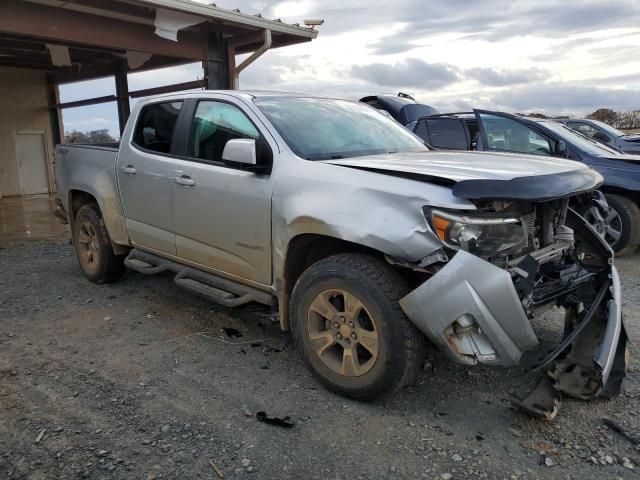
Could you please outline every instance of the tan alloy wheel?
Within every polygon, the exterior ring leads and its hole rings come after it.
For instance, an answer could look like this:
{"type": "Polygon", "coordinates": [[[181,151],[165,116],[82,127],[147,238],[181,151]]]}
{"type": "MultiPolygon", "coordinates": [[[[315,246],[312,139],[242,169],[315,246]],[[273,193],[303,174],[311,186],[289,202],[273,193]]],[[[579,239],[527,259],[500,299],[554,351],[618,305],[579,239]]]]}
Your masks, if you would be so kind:
{"type": "Polygon", "coordinates": [[[99,258],[99,254],[98,241],[95,229],[89,222],[84,222],[80,225],[78,240],[79,246],[80,260],[84,269],[90,271],[94,270],[97,266],[99,258]]]}
{"type": "Polygon", "coordinates": [[[348,292],[343,290],[334,289],[322,292],[314,299],[309,308],[308,317],[308,333],[312,348],[325,365],[338,374],[351,377],[364,375],[374,367],[379,351],[379,339],[378,332],[371,316],[360,300],[348,292]]]}

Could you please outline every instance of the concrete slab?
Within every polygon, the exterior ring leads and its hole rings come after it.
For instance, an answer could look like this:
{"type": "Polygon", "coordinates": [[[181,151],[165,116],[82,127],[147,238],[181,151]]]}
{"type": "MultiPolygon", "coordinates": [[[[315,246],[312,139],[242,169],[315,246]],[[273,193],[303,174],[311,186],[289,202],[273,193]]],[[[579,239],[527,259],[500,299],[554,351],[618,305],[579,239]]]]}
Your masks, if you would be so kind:
{"type": "Polygon", "coordinates": [[[37,240],[63,238],[69,234],[68,226],[60,223],[53,215],[55,208],[54,197],[49,195],[34,195],[21,197],[8,197],[0,199],[0,244],[9,244],[26,240],[37,240]]]}

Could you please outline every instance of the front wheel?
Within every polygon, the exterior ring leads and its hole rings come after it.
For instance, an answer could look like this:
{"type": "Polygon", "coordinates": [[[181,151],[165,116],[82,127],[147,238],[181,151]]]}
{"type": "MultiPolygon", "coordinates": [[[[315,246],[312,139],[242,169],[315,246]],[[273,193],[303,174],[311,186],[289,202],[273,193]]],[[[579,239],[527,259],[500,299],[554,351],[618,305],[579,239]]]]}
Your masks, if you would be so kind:
{"type": "Polygon", "coordinates": [[[291,300],[291,323],[294,340],[307,365],[318,379],[329,389],[349,397],[366,400],[387,395],[412,381],[424,357],[425,338],[405,316],[398,302],[408,291],[405,282],[389,265],[373,257],[360,254],[340,254],[322,260],[308,268],[296,283],[291,300]]]}
{"type": "Polygon", "coordinates": [[[630,199],[621,195],[611,194],[607,194],[606,199],[610,210],[607,212],[603,212],[596,206],[591,206],[584,214],[585,219],[592,225],[611,247],[618,256],[626,255],[634,252],[640,244],[640,209],[637,204],[630,199]]]}

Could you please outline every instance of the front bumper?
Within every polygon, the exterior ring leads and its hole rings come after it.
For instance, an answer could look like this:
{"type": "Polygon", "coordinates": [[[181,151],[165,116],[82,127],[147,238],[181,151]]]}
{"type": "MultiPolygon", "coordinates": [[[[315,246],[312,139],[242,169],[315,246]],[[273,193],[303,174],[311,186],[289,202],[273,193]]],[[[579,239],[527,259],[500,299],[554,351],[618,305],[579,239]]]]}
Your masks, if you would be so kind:
{"type": "Polygon", "coordinates": [[[456,361],[469,364],[482,363],[509,366],[517,364],[525,351],[535,348],[539,343],[520,302],[509,273],[465,251],[458,251],[454,257],[436,274],[401,300],[400,304],[408,318],[429,338],[456,361]]]}
{"type": "MultiPolygon", "coordinates": [[[[523,353],[536,347],[538,341],[515,290],[511,277],[508,272],[464,251],[460,251],[436,274],[402,299],[400,304],[408,318],[429,338],[456,361],[468,364],[482,363],[506,366],[511,366],[518,363],[523,353]]],[[[617,270],[613,265],[609,265],[610,290],[597,308],[606,311],[589,322],[593,324],[588,330],[589,340],[581,339],[581,335],[558,352],[558,358],[575,344],[581,350],[590,348],[590,352],[581,351],[582,363],[585,369],[590,369],[594,391],[590,390],[591,396],[606,395],[610,391],[609,378],[612,371],[616,372],[616,382],[621,381],[617,364],[626,347],[626,333],[623,323],[621,303],[620,283],[617,270]]]]}

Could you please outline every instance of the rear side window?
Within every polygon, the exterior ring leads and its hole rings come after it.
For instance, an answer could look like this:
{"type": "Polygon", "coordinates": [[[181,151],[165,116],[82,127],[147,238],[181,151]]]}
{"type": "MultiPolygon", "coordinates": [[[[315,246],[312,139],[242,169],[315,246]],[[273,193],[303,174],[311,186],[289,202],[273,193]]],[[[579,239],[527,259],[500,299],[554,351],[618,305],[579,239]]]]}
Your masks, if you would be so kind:
{"type": "Polygon", "coordinates": [[[201,101],[198,105],[195,115],[191,133],[190,155],[196,158],[216,162],[221,162],[223,152],[227,142],[232,139],[258,139],[261,135],[249,118],[238,108],[231,104],[215,101],[201,101]]]}
{"type": "Polygon", "coordinates": [[[422,120],[423,121],[419,121],[415,128],[414,133],[423,140],[429,144],[430,144],[430,141],[428,132],[426,124],[426,121],[422,120]]]}
{"type": "Polygon", "coordinates": [[[142,109],[137,122],[133,137],[133,143],[141,148],[155,152],[168,154],[171,150],[171,144],[173,135],[179,114],[182,106],[182,102],[168,102],[149,105],[142,109]]]}
{"type": "Polygon", "coordinates": [[[461,121],[457,119],[428,119],[427,122],[430,138],[430,143],[433,147],[444,149],[467,150],[470,148],[468,135],[465,127],[461,121]]]}

